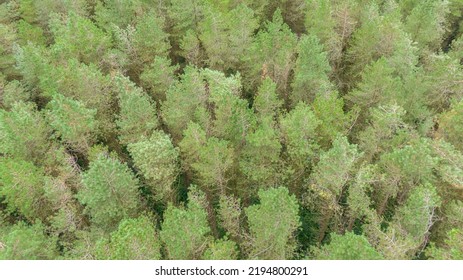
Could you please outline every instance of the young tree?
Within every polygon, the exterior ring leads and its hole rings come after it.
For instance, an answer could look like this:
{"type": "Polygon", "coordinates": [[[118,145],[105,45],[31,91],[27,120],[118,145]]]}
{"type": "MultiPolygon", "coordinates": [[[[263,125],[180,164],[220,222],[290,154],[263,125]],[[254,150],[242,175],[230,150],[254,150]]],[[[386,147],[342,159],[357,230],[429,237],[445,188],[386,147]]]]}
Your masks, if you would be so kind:
{"type": "Polygon", "coordinates": [[[137,25],[135,26],[130,25],[125,29],[116,28],[115,32],[117,48],[127,56],[129,74],[134,77],[139,77],[144,65],[150,65],[154,60],[156,56],[166,57],[170,48],[170,44],[168,40],[168,35],[163,30],[164,24],[163,19],[154,13],[151,12],[137,18],[137,25]]]}
{"type": "Polygon", "coordinates": [[[318,241],[321,242],[324,238],[333,216],[339,215],[340,211],[339,201],[347,183],[352,177],[352,173],[356,163],[361,155],[357,148],[357,145],[349,143],[346,137],[339,136],[334,141],[331,149],[320,154],[320,159],[315,167],[310,179],[309,192],[307,199],[308,204],[318,211],[320,219],[319,224],[319,234],[318,241]]]}
{"type": "Polygon", "coordinates": [[[31,103],[24,103],[20,102],[14,104],[10,112],[0,109],[0,153],[33,162],[39,165],[43,164],[43,155],[46,154],[50,146],[49,137],[51,132],[49,128],[46,124],[41,112],[37,111],[36,106],[31,103]]]}
{"type": "Polygon", "coordinates": [[[236,243],[232,241],[225,238],[224,239],[216,240],[213,242],[209,244],[209,246],[204,253],[203,258],[205,260],[236,260],[238,257],[238,252],[236,243]]]}
{"type": "Polygon", "coordinates": [[[37,222],[30,226],[23,222],[19,222],[11,227],[3,227],[0,231],[0,238],[2,246],[0,246],[0,260],[52,260],[58,258],[57,238],[47,236],[45,233],[45,228],[42,223],[37,222]]]}
{"type": "Polygon", "coordinates": [[[320,146],[328,148],[338,135],[346,135],[347,133],[354,123],[358,115],[358,111],[355,107],[350,111],[344,113],[344,100],[338,96],[337,92],[333,92],[326,95],[318,95],[311,106],[317,120],[319,120],[319,124],[316,129],[317,137],[316,141],[320,146]]]}
{"type": "Polygon", "coordinates": [[[267,22],[264,30],[259,31],[251,47],[248,51],[247,70],[243,71],[245,73],[244,78],[246,89],[253,90],[257,88],[262,78],[269,77],[276,83],[278,92],[286,102],[288,102],[289,94],[290,73],[294,66],[295,54],[297,43],[297,37],[284,22],[280,10],[276,10],[274,14],[271,22],[267,22]]]}
{"type": "Polygon", "coordinates": [[[138,180],[127,166],[111,156],[107,156],[100,154],[96,160],[90,162],[89,170],[82,175],[83,188],[78,191],[77,198],[85,207],[85,213],[89,214],[93,223],[108,231],[114,229],[122,219],[135,216],[139,207],[140,201],[140,197],[138,191],[138,180]]]}
{"type": "Polygon", "coordinates": [[[165,101],[166,97],[166,93],[171,86],[175,83],[176,79],[175,72],[179,70],[179,65],[171,65],[171,59],[159,56],[155,56],[151,64],[143,68],[143,71],[140,76],[141,84],[147,91],[153,99],[157,102],[161,102],[165,101]]]}
{"type": "Polygon", "coordinates": [[[14,44],[17,39],[17,35],[13,27],[13,26],[0,23],[0,72],[3,73],[7,77],[12,77],[16,76],[16,72],[14,68],[15,61],[14,56],[14,44]]]}
{"type": "Polygon", "coordinates": [[[126,77],[117,77],[118,97],[120,110],[116,120],[116,124],[118,127],[119,140],[122,144],[126,145],[147,139],[151,136],[159,124],[156,111],[156,106],[149,96],[126,77]]]}
{"type": "Polygon", "coordinates": [[[56,136],[60,138],[62,142],[70,147],[70,149],[81,153],[86,154],[91,145],[94,143],[96,134],[96,127],[97,127],[95,119],[96,114],[96,110],[87,109],[83,103],[64,96],[60,94],[55,94],[52,100],[48,104],[48,108],[47,117],[50,127],[56,131],[56,136]]]}
{"type": "MultiPolygon", "coordinates": [[[[404,28],[412,37],[413,41],[417,42],[420,49],[423,50],[427,48],[430,50],[434,51],[439,49],[443,40],[443,36],[447,29],[446,22],[446,18],[449,11],[449,1],[443,1],[426,0],[422,1],[413,1],[414,3],[413,7],[409,12],[406,18],[404,28]]],[[[406,2],[410,3],[412,1],[406,1],[406,2]]]]}
{"type": "Polygon", "coordinates": [[[162,201],[168,201],[172,200],[174,195],[172,187],[179,173],[178,162],[179,153],[177,148],[174,147],[169,136],[161,131],[155,131],[150,138],[139,142],[129,144],[127,148],[134,161],[135,166],[147,181],[155,198],[162,201]]]}
{"type": "Polygon", "coordinates": [[[438,247],[431,243],[431,246],[426,249],[426,255],[432,259],[437,260],[463,260],[463,252],[461,249],[463,246],[463,234],[461,229],[453,229],[448,232],[447,240],[446,238],[445,243],[445,247],[438,247]]]}
{"type": "Polygon", "coordinates": [[[314,35],[303,36],[299,41],[297,54],[298,54],[295,64],[293,81],[291,85],[292,91],[290,99],[294,107],[298,102],[303,101],[308,104],[312,103],[316,96],[326,94],[330,92],[332,88],[328,75],[331,69],[327,58],[327,54],[323,51],[323,47],[320,43],[318,38],[314,35]]]}
{"type": "Polygon", "coordinates": [[[361,235],[357,235],[352,232],[347,232],[341,236],[335,233],[330,234],[331,241],[328,245],[324,245],[320,248],[314,248],[314,259],[321,260],[379,260],[383,259],[382,255],[373,248],[365,237],[361,235]]]}
{"type": "Polygon", "coordinates": [[[204,205],[206,199],[204,194],[195,187],[191,186],[188,195],[189,199],[187,207],[183,208],[179,208],[169,204],[164,214],[164,220],[161,227],[160,237],[166,247],[167,258],[174,260],[199,259],[202,255],[206,247],[210,230],[207,220],[207,214],[204,205]]]}
{"type": "Polygon", "coordinates": [[[248,259],[292,259],[294,252],[294,234],[300,225],[299,216],[299,206],[295,197],[289,194],[288,188],[283,187],[279,187],[259,191],[259,197],[260,203],[250,206],[245,209],[249,227],[249,246],[248,259]]]}
{"type": "Polygon", "coordinates": [[[253,108],[255,109],[258,122],[262,124],[267,123],[271,123],[277,119],[280,115],[283,103],[276,92],[276,84],[271,79],[267,77],[262,82],[255,97],[253,104],[253,108]]]}
{"type": "Polygon", "coordinates": [[[180,81],[175,83],[169,89],[166,93],[166,100],[162,104],[161,110],[163,119],[167,127],[175,142],[179,142],[182,137],[183,131],[187,126],[190,121],[194,121],[199,108],[205,108],[208,97],[208,93],[198,70],[195,68],[188,66],[185,69],[180,81]]]}
{"type": "Polygon", "coordinates": [[[45,197],[44,184],[47,179],[42,169],[29,162],[17,159],[5,157],[0,159],[0,196],[2,196],[8,213],[12,214],[17,213],[25,217],[30,222],[34,222],[37,218],[45,221],[51,211],[49,203],[45,197]]]}
{"type": "Polygon", "coordinates": [[[280,119],[280,127],[286,154],[286,162],[291,174],[290,182],[291,190],[297,192],[305,178],[318,150],[317,139],[317,128],[320,124],[320,122],[315,115],[309,106],[304,103],[300,102],[289,112],[280,119]],[[296,189],[292,187],[296,185],[296,189]]]}
{"type": "Polygon", "coordinates": [[[70,13],[64,21],[55,18],[50,21],[50,28],[54,37],[54,44],[52,49],[56,56],[66,60],[70,58],[74,58],[81,62],[88,64],[92,63],[98,65],[101,59],[112,46],[111,38],[102,30],[97,27],[90,19],[80,16],[74,13],[70,13]]]}
{"type": "Polygon", "coordinates": [[[244,174],[249,182],[250,186],[260,187],[264,187],[264,188],[276,186],[279,180],[277,171],[280,163],[279,157],[281,152],[282,147],[280,143],[277,131],[270,124],[262,124],[253,132],[246,136],[246,143],[241,152],[239,160],[240,169],[244,174]]]}
{"type": "Polygon", "coordinates": [[[110,238],[99,240],[96,245],[96,258],[99,259],[124,260],[157,260],[161,259],[161,243],[157,232],[156,231],[155,226],[149,217],[143,215],[133,219],[124,219],[120,222],[117,230],[111,233],[110,238]]]}
{"type": "Polygon", "coordinates": [[[448,111],[442,113],[439,117],[439,127],[437,132],[437,136],[452,144],[461,151],[463,151],[463,145],[461,142],[461,136],[460,132],[462,131],[463,127],[463,101],[455,102],[448,111]]]}
{"type": "Polygon", "coordinates": [[[234,149],[228,141],[212,137],[207,139],[207,143],[198,150],[198,161],[191,164],[193,170],[197,176],[201,186],[207,193],[216,195],[219,194],[223,195],[227,192],[228,186],[228,182],[234,174],[231,172],[234,162],[234,149]]]}

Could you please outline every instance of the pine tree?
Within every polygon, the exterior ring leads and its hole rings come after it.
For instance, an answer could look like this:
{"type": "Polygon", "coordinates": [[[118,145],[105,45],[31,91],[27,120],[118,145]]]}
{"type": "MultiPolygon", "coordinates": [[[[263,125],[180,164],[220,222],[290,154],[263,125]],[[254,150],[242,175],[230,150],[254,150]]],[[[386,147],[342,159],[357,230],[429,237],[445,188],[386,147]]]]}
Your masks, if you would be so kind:
{"type": "Polygon", "coordinates": [[[299,206],[295,197],[289,194],[289,191],[284,187],[280,187],[259,191],[259,197],[260,203],[247,207],[245,211],[248,221],[250,234],[248,259],[292,259],[294,252],[294,234],[300,225],[299,216],[299,206]]]}
{"type": "Polygon", "coordinates": [[[161,255],[160,251],[161,247],[161,243],[158,234],[152,221],[147,216],[143,216],[133,219],[125,219],[120,222],[116,231],[112,232],[110,238],[99,240],[96,245],[96,258],[99,259],[124,260],[157,260],[161,259],[161,255]]]}
{"type": "Polygon", "coordinates": [[[91,216],[92,222],[108,232],[114,229],[122,219],[135,216],[139,207],[140,202],[138,190],[138,180],[127,166],[116,159],[100,154],[98,158],[90,163],[89,170],[82,175],[83,188],[78,192],[77,197],[80,202],[85,206],[85,212],[91,216]]]}
{"type": "Polygon", "coordinates": [[[135,166],[147,181],[155,198],[162,201],[168,201],[172,199],[174,194],[173,185],[179,173],[178,162],[178,151],[173,145],[169,136],[161,131],[155,131],[150,138],[139,142],[129,144],[127,148],[134,161],[135,166]]]}
{"type": "Polygon", "coordinates": [[[183,208],[176,207],[170,204],[164,214],[164,220],[161,226],[161,230],[160,235],[161,239],[165,245],[167,255],[166,257],[172,260],[198,259],[206,248],[210,228],[207,221],[207,213],[203,206],[205,199],[205,195],[195,187],[190,187],[188,195],[189,199],[187,207],[183,208]]]}
{"type": "Polygon", "coordinates": [[[322,95],[331,91],[332,86],[329,80],[328,75],[331,69],[327,59],[327,54],[323,51],[323,47],[315,35],[308,35],[301,38],[298,44],[298,56],[295,65],[293,81],[291,85],[293,90],[291,94],[291,101],[294,107],[299,101],[303,101],[310,105],[318,94],[322,95]]]}

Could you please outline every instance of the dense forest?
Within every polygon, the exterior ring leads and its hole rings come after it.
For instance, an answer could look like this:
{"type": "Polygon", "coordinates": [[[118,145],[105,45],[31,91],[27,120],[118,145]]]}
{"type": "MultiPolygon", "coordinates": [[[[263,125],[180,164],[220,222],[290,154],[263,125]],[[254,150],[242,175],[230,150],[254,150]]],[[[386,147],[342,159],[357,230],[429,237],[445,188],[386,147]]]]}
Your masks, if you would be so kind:
{"type": "Polygon", "coordinates": [[[0,0],[0,259],[463,259],[463,0],[0,0]]]}

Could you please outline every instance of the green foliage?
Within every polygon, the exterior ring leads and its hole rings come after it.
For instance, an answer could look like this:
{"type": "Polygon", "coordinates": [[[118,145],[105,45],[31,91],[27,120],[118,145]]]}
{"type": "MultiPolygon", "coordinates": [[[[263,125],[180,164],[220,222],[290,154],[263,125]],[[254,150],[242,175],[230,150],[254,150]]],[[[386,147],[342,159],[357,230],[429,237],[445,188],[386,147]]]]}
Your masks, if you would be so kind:
{"type": "Polygon", "coordinates": [[[45,220],[50,211],[48,203],[44,195],[44,186],[46,178],[42,169],[35,166],[31,163],[26,161],[9,158],[0,158],[0,197],[3,197],[6,208],[9,213],[14,213],[16,212],[23,216],[28,220],[32,222],[36,219],[41,219],[45,220]]]}
{"type": "Polygon", "coordinates": [[[440,115],[439,126],[439,131],[438,129],[439,136],[455,146],[455,147],[461,151],[463,151],[463,145],[461,142],[461,131],[463,131],[463,101],[457,102],[459,103],[454,103],[449,111],[447,111],[440,115]]]}
{"type": "Polygon", "coordinates": [[[299,102],[303,101],[309,104],[315,99],[315,96],[325,94],[331,92],[331,84],[328,78],[328,75],[331,69],[327,59],[327,54],[323,51],[323,47],[315,35],[308,35],[301,38],[298,44],[298,56],[295,63],[294,78],[291,86],[293,90],[291,96],[291,101],[294,106],[299,102]]]}
{"type": "Polygon", "coordinates": [[[260,203],[247,207],[245,211],[248,221],[250,234],[248,258],[253,259],[292,259],[294,252],[294,246],[293,242],[294,234],[300,225],[298,212],[299,206],[294,196],[289,194],[288,188],[283,187],[279,187],[259,191],[259,195],[260,203]]]}
{"type": "Polygon", "coordinates": [[[461,229],[453,229],[448,232],[448,237],[445,241],[445,247],[441,248],[437,247],[433,244],[426,250],[426,254],[432,259],[439,260],[463,260],[463,252],[461,249],[463,245],[463,237],[461,229]]]}
{"type": "Polygon", "coordinates": [[[176,179],[179,171],[178,168],[178,160],[179,154],[178,149],[174,147],[169,136],[161,131],[155,131],[149,139],[134,143],[128,144],[128,150],[134,161],[135,166],[147,181],[155,197],[159,200],[163,200],[172,198],[173,192],[172,186],[176,179]]]}
{"type": "Polygon", "coordinates": [[[249,60],[249,70],[246,70],[246,77],[245,84],[246,88],[253,89],[257,87],[261,77],[270,77],[277,85],[277,90],[284,100],[288,101],[289,86],[290,78],[290,73],[294,66],[294,56],[297,44],[297,37],[293,34],[288,26],[284,23],[280,10],[277,10],[275,13],[271,22],[267,22],[265,30],[261,30],[256,36],[255,40],[248,52],[249,60]]]}
{"type": "Polygon", "coordinates": [[[195,120],[196,112],[202,107],[204,107],[207,100],[207,93],[198,70],[192,67],[186,67],[180,81],[175,83],[169,89],[166,93],[166,99],[162,104],[162,113],[163,119],[167,126],[174,140],[179,141],[181,138],[183,130],[187,127],[188,123],[195,120]]]}
{"type": "Polygon", "coordinates": [[[7,77],[15,75],[14,67],[15,62],[14,55],[14,43],[17,39],[17,35],[15,31],[11,25],[7,25],[0,23],[0,72],[5,74],[7,77]]]}
{"type": "Polygon", "coordinates": [[[314,114],[320,123],[316,130],[319,138],[317,141],[321,146],[328,147],[331,142],[340,134],[345,135],[351,127],[357,115],[356,108],[349,112],[344,112],[344,103],[343,99],[338,97],[337,93],[329,93],[331,94],[317,96],[312,106],[314,114]]]}
{"type": "Polygon", "coordinates": [[[111,157],[101,155],[96,160],[90,163],[89,170],[82,175],[83,188],[79,190],[77,197],[80,202],[85,205],[85,211],[91,218],[94,223],[109,231],[115,228],[120,221],[125,218],[132,217],[136,214],[140,203],[138,189],[138,181],[131,171],[126,165],[111,157]]]}
{"type": "Polygon", "coordinates": [[[150,65],[145,67],[140,77],[141,83],[145,89],[147,89],[150,94],[155,101],[164,101],[167,90],[173,85],[176,79],[174,73],[179,69],[179,65],[171,65],[170,59],[164,57],[156,56],[153,61],[150,65]]]}
{"type": "Polygon", "coordinates": [[[314,248],[314,258],[320,260],[379,260],[383,258],[370,244],[367,239],[363,236],[354,234],[353,232],[348,232],[343,235],[334,234],[336,233],[331,234],[331,241],[328,245],[324,245],[320,248],[314,248]]]}
{"type": "Polygon", "coordinates": [[[55,130],[58,138],[73,150],[85,153],[94,142],[96,125],[95,120],[96,110],[88,109],[80,102],[63,96],[59,94],[55,94],[52,100],[48,103],[49,109],[47,116],[50,126],[55,130]]]}
{"type": "Polygon", "coordinates": [[[120,110],[116,123],[118,127],[119,141],[125,145],[137,142],[150,137],[150,136],[159,125],[157,117],[156,108],[154,103],[147,94],[125,77],[120,77],[117,84],[119,91],[118,97],[120,110]]]}
{"type": "Polygon", "coordinates": [[[0,85],[1,88],[2,86],[2,94],[0,97],[0,101],[2,105],[5,109],[11,109],[16,102],[26,102],[30,100],[31,96],[30,92],[18,81],[17,80],[13,80],[5,85],[0,85]]]}
{"type": "Polygon", "coordinates": [[[417,1],[407,17],[405,23],[404,28],[408,33],[412,35],[412,39],[417,42],[419,47],[422,49],[426,47],[432,50],[435,50],[439,48],[442,42],[444,33],[447,27],[445,21],[446,17],[449,12],[449,1],[443,1],[425,0],[423,1],[417,1]]]}
{"type": "Polygon", "coordinates": [[[129,0],[0,0],[0,258],[12,259],[283,259],[314,258],[329,259],[461,259],[463,217],[463,22],[463,0],[129,0]]]}
{"type": "Polygon", "coordinates": [[[238,253],[237,248],[235,242],[234,242],[230,240],[225,239],[221,240],[217,240],[210,244],[206,251],[204,252],[203,259],[208,260],[236,260],[238,256],[238,253]]]}
{"type": "Polygon", "coordinates": [[[110,239],[102,239],[97,242],[96,257],[98,259],[125,260],[159,260],[161,256],[160,250],[161,246],[159,238],[152,221],[146,216],[141,216],[134,219],[123,219],[120,223],[117,230],[111,233],[110,239]]]}
{"type": "Polygon", "coordinates": [[[279,141],[277,131],[271,126],[267,124],[264,124],[257,127],[255,131],[246,136],[246,143],[240,155],[239,163],[240,169],[245,175],[250,182],[250,186],[268,187],[275,186],[278,182],[278,168],[279,158],[282,147],[279,141]]]}
{"type": "Polygon", "coordinates": [[[20,222],[10,227],[2,228],[0,231],[0,245],[0,260],[54,260],[58,255],[58,250],[56,240],[56,238],[47,236],[44,231],[45,229],[43,224],[39,222],[29,226],[22,222],[20,222]]]}
{"type": "Polygon", "coordinates": [[[111,38],[95,25],[88,18],[82,17],[74,13],[70,13],[65,21],[61,21],[56,18],[52,20],[50,28],[54,36],[53,52],[58,56],[67,59],[72,57],[79,61],[87,64],[91,63],[98,64],[102,57],[111,46],[111,38]]]}
{"type": "Polygon", "coordinates": [[[161,226],[160,236],[166,247],[167,258],[175,260],[198,259],[202,254],[205,248],[210,230],[207,220],[207,213],[203,206],[203,202],[205,199],[204,194],[195,187],[191,187],[189,193],[189,200],[186,208],[179,208],[169,204],[164,214],[164,220],[161,226]]]}
{"type": "Polygon", "coordinates": [[[234,153],[233,149],[228,141],[219,139],[211,136],[207,141],[198,151],[198,161],[191,164],[194,171],[197,175],[201,185],[212,191],[217,191],[221,194],[225,194],[227,187],[227,183],[232,177],[231,170],[234,160],[234,153]]]}
{"type": "Polygon", "coordinates": [[[41,112],[38,111],[33,103],[19,103],[15,103],[9,112],[0,109],[0,153],[20,158],[37,163],[41,162],[50,145],[48,139],[50,134],[50,130],[47,126],[41,112]]]}
{"type": "Polygon", "coordinates": [[[170,47],[167,34],[163,30],[164,22],[160,17],[153,13],[148,13],[138,18],[137,26],[128,25],[126,29],[121,29],[116,27],[115,34],[117,48],[125,54],[129,63],[128,67],[132,74],[139,75],[143,66],[153,63],[155,57],[158,56],[165,57],[169,51],[170,47]]]}

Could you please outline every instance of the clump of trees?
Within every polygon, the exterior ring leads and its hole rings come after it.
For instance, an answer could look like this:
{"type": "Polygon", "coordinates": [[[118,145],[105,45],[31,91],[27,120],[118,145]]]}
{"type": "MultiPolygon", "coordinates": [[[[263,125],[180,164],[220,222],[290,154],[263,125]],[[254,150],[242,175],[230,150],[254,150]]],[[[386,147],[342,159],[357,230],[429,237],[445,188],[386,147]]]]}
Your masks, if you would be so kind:
{"type": "Polygon", "coordinates": [[[203,0],[77,0],[0,0],[0,259],[462,259],[463,235],[463,3],[458,0],[336,0],[221,1],[203,0]]]}

